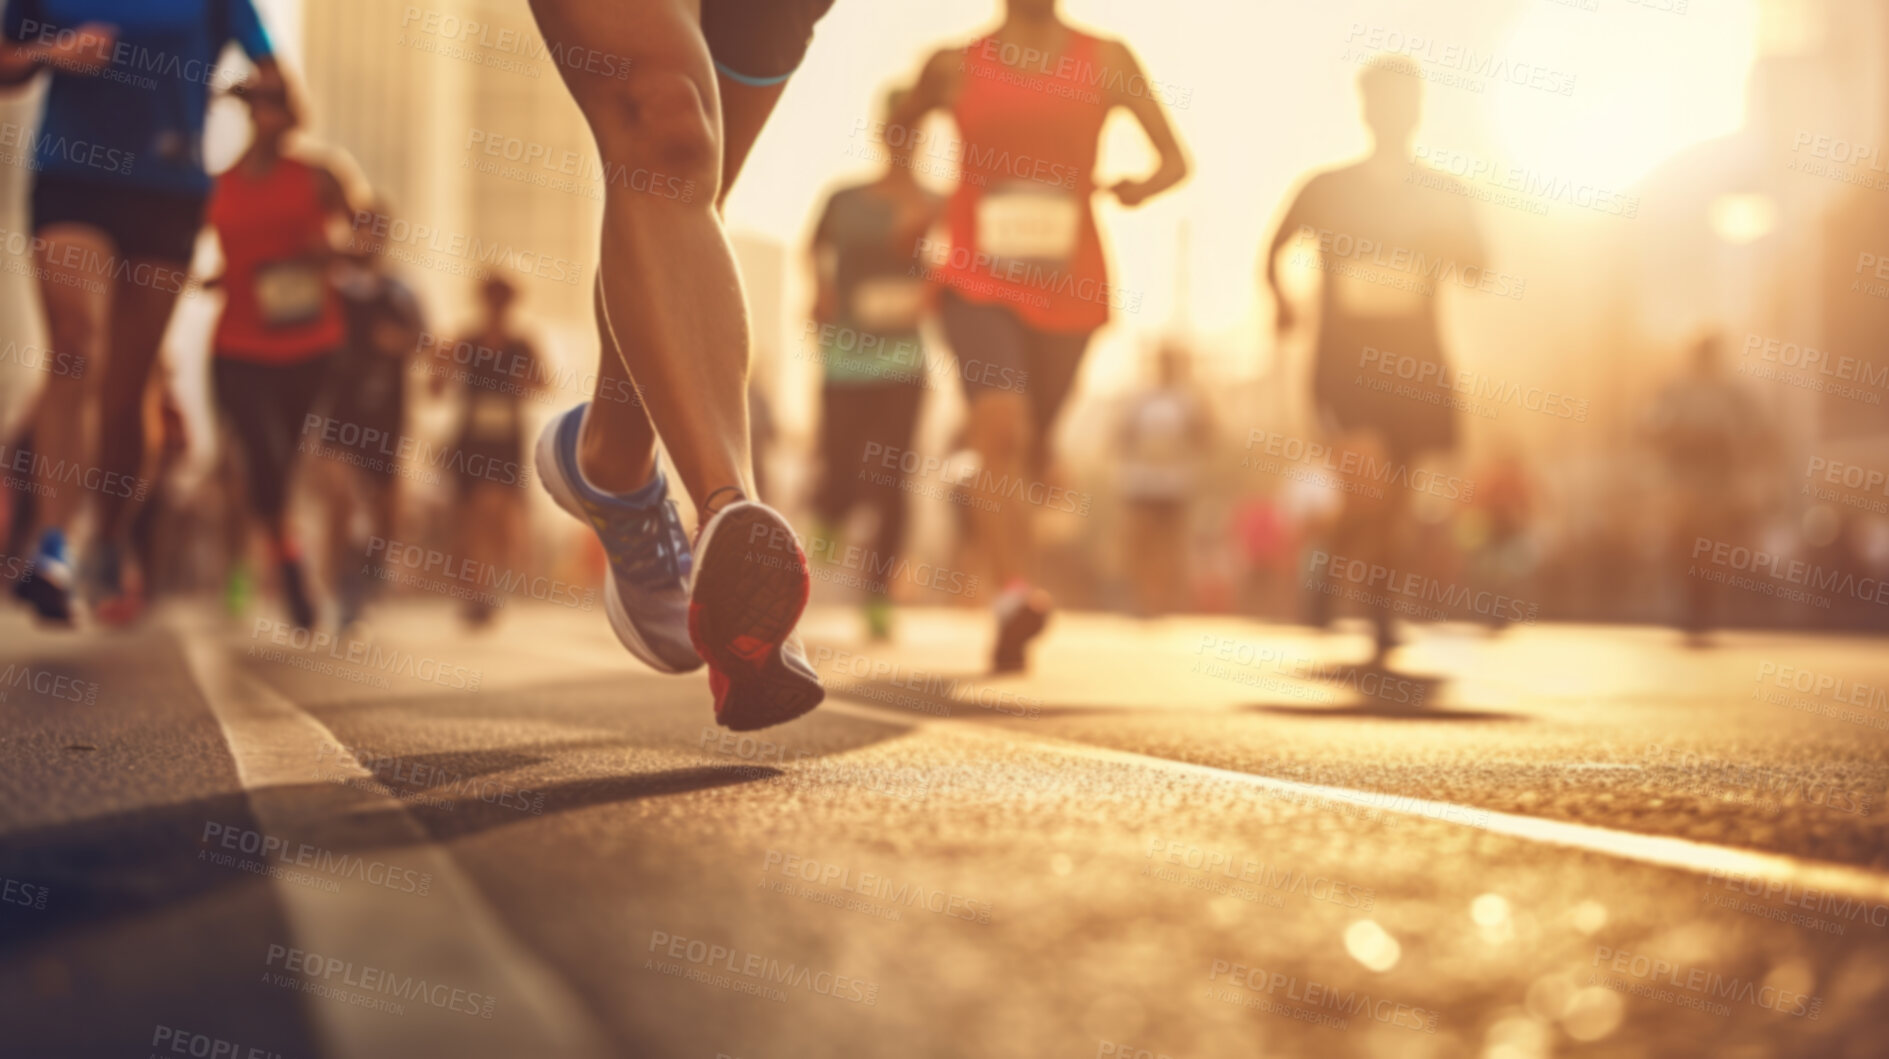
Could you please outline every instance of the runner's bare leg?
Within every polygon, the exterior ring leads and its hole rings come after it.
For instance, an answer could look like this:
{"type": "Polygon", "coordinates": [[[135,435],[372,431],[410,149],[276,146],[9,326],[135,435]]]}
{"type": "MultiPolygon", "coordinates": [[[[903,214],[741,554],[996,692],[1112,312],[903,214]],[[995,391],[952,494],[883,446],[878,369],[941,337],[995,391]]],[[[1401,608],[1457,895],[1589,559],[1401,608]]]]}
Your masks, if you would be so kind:
{"type": "Polygon", "coordinates": [[[695,0],[631,0],[603,6],[591,0],[533,0],[533,9],[548,43],[607,51],[630,63],[627,79],[606,79],[567,69],[566,82],[587,118],[609,171],[643,175],[608,183],[601,265],[601,306],[621,357],[621,373],[605,356],[598,387],[618,386],[614,398],[593,403],[580,451],[580,468],[593,485],[623,492],[644,484],[653,465],[654,426],[699,510],[712,492],[728,485],[754,496],[746,398],[749,339],[745,298],[717,206],[779,92],[731,85],[726,100],[701,33],[695,0]],[[724,135],[724,103],[732,106],[738,138],[724,135]],[[625,390],[647,400],[622,401],[625,390]]]}

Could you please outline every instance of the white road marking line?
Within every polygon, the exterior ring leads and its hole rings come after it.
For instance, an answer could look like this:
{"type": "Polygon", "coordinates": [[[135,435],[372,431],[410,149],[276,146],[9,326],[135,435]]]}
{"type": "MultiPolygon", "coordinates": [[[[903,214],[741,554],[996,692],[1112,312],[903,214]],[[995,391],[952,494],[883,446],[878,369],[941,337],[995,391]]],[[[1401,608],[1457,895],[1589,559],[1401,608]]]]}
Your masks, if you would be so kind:
{"type": "MultiPolygon", "coordinates": [[[[603,1056],[610,1053],[590,1016],[554,973],[507,933],[469,879],[396,798],[350,786],[357,812],[383,814],[404,840],[361,855],[432,877],[427,895],[401,893],[348,877],[337,893],[276,879],[276,894],[292,930],[294,947],[332,959],[424,980],[430,987],[446,986],[446,1008],[415,998],[389,998],[404,1008],[398,1014],[312,994],[305,1007],[327,1052],[338,1055],[603,1056]],[[478,1004],[452,998],[453,988],[495,999],[491,1019],[467,1011],[478,1004]]],[[[179,629],[180,642],[197,685],[217,718],[261,831],[294,844],[309,820],[300,788],[342,779],[373,779],[325,726],[289,700],[231,665],[224,645],[179,629]]],[[[374,988],[319,978],[356,995],[374,995],[374,988]]],[[[268,967],[258,951],[256,972],[288,973],[280,961],[268,967]]]]}
{"type": "MultiPolygon", "coordinates": [[[[1889,875],[1852,866],[1694,841],[1516,814],[1394,794],[1303,783],[1027,733],[977,722],[968,723],[900,718],[914,728],[938,728],[1013,745],[1020,743],[1047,751],[1230,782],[1308,799],[1329,801],[1478,827],[1496,834],[1706,875],[1739,876],[1889,905],[1889,875]]],[[[888,710],[836,700],[832,697],[814,713],[833,712],[884,723],[892,717],[888,710]]]]}
{"type": "MultiPolygon", "coordinates": [[[[848,689],[829,689],[829,699],[814,713],[835,712],[884,724],[895,720],[915,728],[937,727],[1007,743],[1023,743],[1068,754],[1214,778],[1309,799],[1318,798],[1408,815],[1471,824],[1493,833],[1706,875],[1740,876],[1889,904],[1889,875],[1847,865],[1556,820],[1378,792],[1314,785],[1020,732],[1010,727],[997,728],[980,721],[941,721],[842,700],[848,689]]],[[[605,665],[605,660],[626,659],[612,646],[564,643],[578,650],[559,653],[565,658],[605,665]]],[[[1595,768],[1602,763],[1580,763],[1595,768]]]]}

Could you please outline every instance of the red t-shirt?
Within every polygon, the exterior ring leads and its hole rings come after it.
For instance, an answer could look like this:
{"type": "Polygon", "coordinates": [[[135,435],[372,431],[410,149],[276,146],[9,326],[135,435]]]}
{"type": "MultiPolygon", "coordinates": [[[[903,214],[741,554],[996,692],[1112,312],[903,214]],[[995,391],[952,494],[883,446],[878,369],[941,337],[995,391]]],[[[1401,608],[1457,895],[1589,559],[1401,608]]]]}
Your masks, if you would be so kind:
{"type": "Polygon", "coordinates": [[[944,284],[967,301],[1009,307],[1026,323],[1039,330],[1067,333],[1091,331],[1105,324],[1111,315],[1108,273],[1091,202],[1101,131],[1109,110],[1103,78],[1097,78],[1099,40],[1071,30],[1063,56],[1023,64],[1016,49],[988,36],[973,43],[965,51],[961,86],[953,113],[961,137],[960,182],[946,209],[953,249],[942,270],[944,284]]]}
{"type": "Polygon", "coordinates": [[[284,157],[260,178],[247,175],[240,164],[218,177],[207,215],[223,250],[225,304],[213,341],[217,356],[256,362],[284,364],[298,362],[340,347],[345,340],[345,323],[339,298],[328,280],[323,252],[326,245],[326,212],[312,166],[284,157]]]}

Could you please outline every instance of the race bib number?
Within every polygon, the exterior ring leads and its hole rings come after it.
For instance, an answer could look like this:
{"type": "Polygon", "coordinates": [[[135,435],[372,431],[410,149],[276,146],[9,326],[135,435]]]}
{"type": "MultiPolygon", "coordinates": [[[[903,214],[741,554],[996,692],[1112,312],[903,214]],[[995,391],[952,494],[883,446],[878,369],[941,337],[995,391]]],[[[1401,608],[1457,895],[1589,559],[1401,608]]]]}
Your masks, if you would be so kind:
{"type": "Polygon", "coordinates": [[[1055,263],[1067,262],[1074,254],[1081,231],[1083,216],[1082,204],[1073,194],[1063,190],[1028,184],[992,187],[978,200],[976,221],[978,249],[1000,259],[1027,260],[1055,263]]]}
{"type": "Polygon", "coordinates": [[[256,297],[265,325],[270,328],[285,328],[305,325],[318,319],[323,308],[325,287],[324,273],[319,266],[302,261],[268,263],[258,268],[255,283],[256,297]]]}
{"type": "Polygon", "coordinates": [[[926,286],[923,282],[903,276],[866,279],[857,285],[853,293],[851,309],[854,321],[861,330],[889,334],[910,332],[917,329],[925,308],[926,286]]]}

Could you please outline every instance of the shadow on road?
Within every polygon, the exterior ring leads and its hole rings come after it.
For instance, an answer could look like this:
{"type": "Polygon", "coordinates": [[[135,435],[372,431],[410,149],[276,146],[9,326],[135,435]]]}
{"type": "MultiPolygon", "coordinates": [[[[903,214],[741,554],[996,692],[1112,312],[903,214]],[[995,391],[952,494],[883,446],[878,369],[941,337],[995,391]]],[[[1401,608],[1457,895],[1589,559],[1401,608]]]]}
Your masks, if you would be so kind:
{"type": "Polygon", "coordinates": [[[1428,721],[1525,721],[1522,715],[1498,710],[1433,706],[1437,691],[1447,683],[1443,678],[1401,673],[1379,665],[1344,665],[1325,672],[1311,686],[1353,694],[1358,700],[1342,705],[1258,703],[1247,706],[1248,711],[1303,718],[1359,718],[1428,721]]]}
{"type": "Polygon", "coordinates": [[[481,778],[535,759],[505,751],[478,754],[414,755],[402,763],[453,778],[430,787],[385,784],[405,804],[399,808],[385,806],[386,792],[327,782],[273,787],[132,810],[9,835],[0,844],[0,877],[32,880],[52,894],[44,911],[13,918],[0,942],[0,954],[67,931],[161,911],[177,903],[208,897],[229,886],[261,880],[270,868],[301,873],[308,886],[375,886],[378,878],[399,877],[398,848],[431,840],[447,840],[560,812],[745,783],[780,775],[778,770],[754,765],[698,767],[557,783],[532,790],[481,778]],[[252,805],[267,805],[272,830],[263,830],[252,805]]]}

